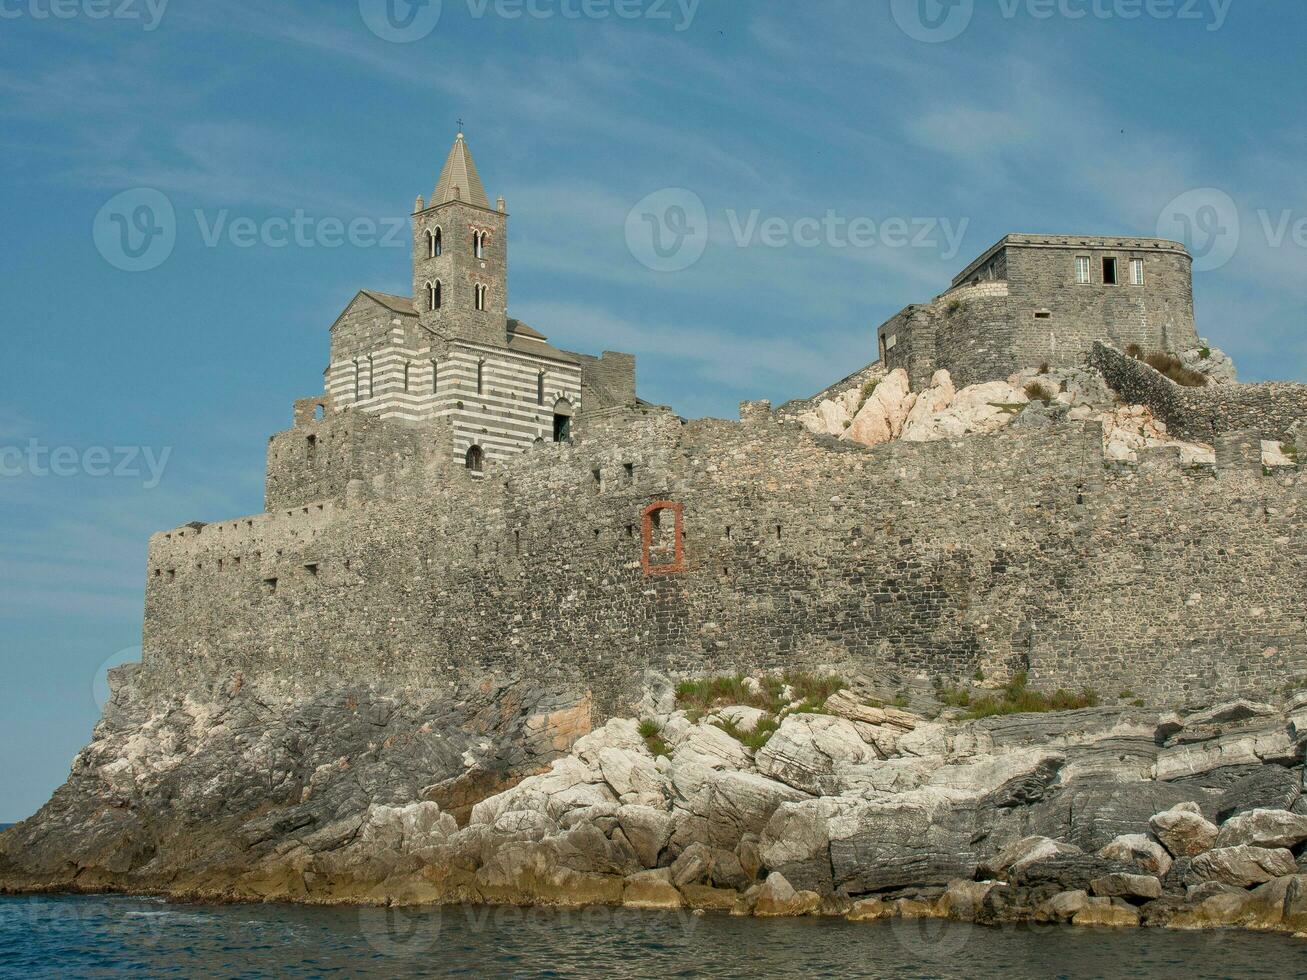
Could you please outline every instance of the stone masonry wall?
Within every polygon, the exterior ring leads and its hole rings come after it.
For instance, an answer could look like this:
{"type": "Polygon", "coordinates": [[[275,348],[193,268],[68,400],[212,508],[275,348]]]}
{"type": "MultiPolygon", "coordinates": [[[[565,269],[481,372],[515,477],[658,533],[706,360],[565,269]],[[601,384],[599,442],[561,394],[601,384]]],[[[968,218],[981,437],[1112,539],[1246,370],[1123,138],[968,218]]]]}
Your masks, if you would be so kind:
{"type": "Polygon", "coordinates": [[[665,409],[601,411],[583,421],[572,444],[542,444],[487,469],[484,480],[452,468],[425,492],[395,500],[357,489],[345,498],[151,538],[144,643],[147,675],[172,689],[272,671],[288,678],[378,678],[427,684],[481,673],[588,680],[606,711],[630,703],[645,667],[686,675],[775,668],[918,671],[953,678],[1028,670],[1035,684],[1109,687],[1184,701],[1194,692],[1253,693],[1307,673],[1307,644],[1300,623],[1305,572],[1304,483],[1299,473],[1266,477],[1242,458],[1227,470],[1184,470],[1175,458],[1150,458],[1136,469],[1104,467],[1099,427],[1075,424],[929,444],[894,443],[871,450],[819,437],[772,417],[684,423],[665,409]],[[649,529],[649,509],[678,504],[683,514],[683,566],[659,569],[646,539],[671,549],[672,520],[649,529]]]}
{"type": "Polygon", "coordinates": [[[1307,385],[1292,383],[1236,384],[1187,387],[1176,384],[1148,365],[1106,344],[1096,342],[1090,356],[1090,364],[1103,374],[1109,385],[1127,402],[1146,405],[1167,424],[1169,431],[1186,438],[1211,443],[1219,434],[1250,429],[1268,440],[1287,440],[1295,423],[1307,418],[1307,385]]]}

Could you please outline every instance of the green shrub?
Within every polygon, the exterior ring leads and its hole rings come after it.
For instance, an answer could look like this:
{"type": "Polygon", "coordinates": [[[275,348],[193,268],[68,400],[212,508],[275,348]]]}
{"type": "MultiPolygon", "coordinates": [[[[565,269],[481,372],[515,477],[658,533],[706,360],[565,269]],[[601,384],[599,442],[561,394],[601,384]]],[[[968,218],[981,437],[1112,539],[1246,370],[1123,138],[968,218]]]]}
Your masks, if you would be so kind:
{"type": "Polygon", "coordinates": [[[765,746],[780,725],[774,717],[768,716],[760,719],[754,729],[747,732],[740,729],[734,722],[724,719],[715,720],[712,724],[755,752],[765,746]]]}
{"type": "Polygon", "coordinates": [[[1128,356],[1138,360],[1142,360],[1143,356],[1142,348],[1137,344],[1132,343],[1126,347],[1126,352],[1128,356]]]}
{"type": "Polygon", "coordinates": [[[1038,374],[1043,375],[1049,374],[1051,369],[1049,362],[1045,361],[1038,366],[1038,374]]]}
{"type": "Polygon", "coordinates": [[[678,685],[676,691],[677,704],[695,720],[716,707],[735,705],[747,705],[759,708],[775,716],[788,703],[780,696],[786,686],[792,688],[793,700],[815,702],[820,708],[831,695],[848,686],[839,676],[817,676],[797,671],[787,671],[779,676],[768,676],[760,679],[760,690],[754,691],[745,685],[745,675],[724,676],[684,682],[678,685]]]}
{"type": "Polygon", "coordinates": [[[656,757],[670,755],[670,749],[661,736],[662,727],[652,720],[647,719],[640,722],[638,730],[650,752],[656,757]]]}
{"type": "Polygon", "coordinates": [[[1201,387],[1207,385],[1209,379],[1204,375],[1185,367],[1179,359],[1173,355],[1165,353],[1153,353],[1143,358],[1144,362],[1177,384],[1188,387],[1201,387]]]}
{"type": "Polygon", "coordinates": [[[1097,706],[1099,698],[1095,692],[1088,690],[1075,694],[1060,689],[1049,695],[1029,689],[1027,676],[1024,672],[1014,675],[997,696],[987,696],[980,698],[971,698],[968,692],[960,691],[950,692],[950,699],[944,702],[955,707],[963,707],[967,709],[962,717],[970,719],[1024,713],[1043,713],[1097,706]]]}
{"type": "Polygon", "coordinates": [[[951,315],[957,313],[963,305],[960,299],[952,299],[946,306],[946,314],[951,315]]]}
{"type": "Polygon", "coordinates": [[[1212,353],[1211,349],[1207,347],[1202,347],[1204,348],[1199,349],[1199,357],[1204,360],[1210,359],[1212,353]]]}
{"type": "Polygon", "coordinates": [[[1054,394],[1044,385],[1036,381],[1032,381],[1025,386],[1024,391],[1026,395],[1032,402],[1038,401],[1048,404],[1053,400],[1054,394]]]}

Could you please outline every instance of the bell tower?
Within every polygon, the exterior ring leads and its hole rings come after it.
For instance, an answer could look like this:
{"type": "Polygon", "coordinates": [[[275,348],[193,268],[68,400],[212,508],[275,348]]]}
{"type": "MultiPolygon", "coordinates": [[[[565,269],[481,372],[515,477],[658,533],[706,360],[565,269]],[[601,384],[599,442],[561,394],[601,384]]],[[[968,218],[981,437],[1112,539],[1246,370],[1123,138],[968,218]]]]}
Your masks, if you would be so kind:
{"type": "Polygon", "coordinates": [[[414,303],[421,323],[446,340],[458,339],[503,347],[507,336],[507,214],[502,196],[492,209],[463,134],[459,131],[447,157],[429,202],[418,196],[413,217],[414,251],[414,303]]]}

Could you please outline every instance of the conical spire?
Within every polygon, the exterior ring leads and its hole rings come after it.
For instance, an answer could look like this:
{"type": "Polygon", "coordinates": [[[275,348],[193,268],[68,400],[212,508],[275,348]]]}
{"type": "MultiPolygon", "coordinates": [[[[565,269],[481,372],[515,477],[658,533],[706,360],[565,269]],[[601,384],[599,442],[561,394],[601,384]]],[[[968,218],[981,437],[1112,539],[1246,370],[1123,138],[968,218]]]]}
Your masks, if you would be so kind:
{"type": "Polygon", "coordinates": [[[464,137],[460,132],[451,148],[428,206],[433,207],[454,200],[461,200],[489,210],[490,205],[464,137]]]}

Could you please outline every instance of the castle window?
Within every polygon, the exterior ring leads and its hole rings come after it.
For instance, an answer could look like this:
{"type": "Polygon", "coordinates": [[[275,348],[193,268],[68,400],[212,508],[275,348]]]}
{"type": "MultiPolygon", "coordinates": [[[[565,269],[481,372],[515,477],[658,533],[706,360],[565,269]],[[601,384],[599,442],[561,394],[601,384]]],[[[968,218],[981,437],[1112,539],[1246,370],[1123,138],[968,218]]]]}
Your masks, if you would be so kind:
{"type": "Polygon", "coordinates": [[[1117,260],[1113,257],[1104,257],[1102,261],[1103,281],[1104,285],[1114,285],[1118,284],[1117,266],[1117,260]]]}
{"type": "Polygon", "coordinates": [[[537,392],[536,397],[538,406],[543,406],[545,399],[545,372],[539,372],[537,379],[537,392]]]}
{"type": "Polygon", "coordinates": [[[474,232],[473,237],[473,249],[474,257],[479,259],[484,258],[485,233],[481,232],[474,232]]]}
{"type": "Polygon", "coordinates": [[[369,391],[369,398],[375,397],[375,361],[373,355],[368,355],[369,391]]]}
{"type": "Polygon", "coordinates": [[[410,362],[406,361],[405,360],[403,368],[403,389],[406,394],[410,389],[410,377],[411,367],[410,362]]]}
{"type": "Polygon", "coordinates": [[[1090,277],[1090,259],[1087,255],[1076,258],[1076,280],[1077,284],[1089,284],[1091,280],[1090,277]]]}
{"type": "Polygon", "coordinates": [[[434,311],[440,309],[442,305],[442,287],[440,281],[433,283],[426,283],[428,311],[434,311]]]}
{"type": "Polygon", "coordinates": [[[601,469],[595,467],[592,471],[593,480],[596,494],[602,493],[603,485],[601,469]]]}
{"type": "Polygon", "coordinates": [[[438,360],[432,359],[430,363],[431,367],[431,391],[434,396],[438,391],[438,360]]]}
{"type": "Polygon", "coordinates": [[[356,401],[361,399],[361,364],[358,359],[354,359],[353,363],[354,369],[354,396],[356,401]]]}
{"type": "Polygon", "coordinates": [[[1144,260],[1140,259],[1133,259],[1130,261],[1131,279],[1132,285],[1141,286],[1145,284],[1144,260]]]}
{"type": "Polygon", "coordinates": [[[475,309],[483,312],[486,308],[486,302],[487,286],[483,284],[477,284],[475,287],[475,309]]]}
{"type": "Polygon", "coordinates": [[[643,510],[642,557],[643,572],[647,576],[683,572],[685,567],[683,505],[668,501],[658,501],[643,510]]]}
{"type": "Polygon", "coordinates": [[[624,471],[626,484],[629,485],[633,484],[634,480],[634,464],[630,463],[626,463],[623,467],[624,471]]]}
{"type": "Polygon", "coordinates": [[[317,443],[317,439],[316,435],[309,435],[306,440],[307,446],[307,458],[312,459],[316,456],[317,443]]]}
{"type": "Polygon", "coordinates": [[[484,360],[477,361],[476,376],[476,388],[478,396],[484,394],[484,386],[485,364],[484,360]]]}
{"type": "Polygon", "coordinates": [[[429,258],[434,258],[439,257],[442,253],[442,236],[440,228],[428,231],[428,244],[429,258]]]}
{"type": "Polygon", "coordinates": [[[484,471],[484,452],[480,446],[474,445],[467,450],[465,461],[466,469],[477,474],[484,471]]]}

